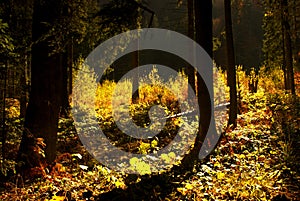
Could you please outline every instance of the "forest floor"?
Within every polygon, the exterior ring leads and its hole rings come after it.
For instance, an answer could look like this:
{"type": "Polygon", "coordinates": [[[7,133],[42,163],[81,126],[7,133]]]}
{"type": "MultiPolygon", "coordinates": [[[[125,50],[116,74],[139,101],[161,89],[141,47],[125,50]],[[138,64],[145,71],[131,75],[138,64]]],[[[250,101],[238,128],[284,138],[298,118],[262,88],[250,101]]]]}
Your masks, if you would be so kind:
{"type": "MultiPolygon", "coordinates": [[[[59,124],[58,147],[58,156],[54,165],[45,168],[44,172],[38,171],[30,171],[25,179],[14,173],[14,160],[8,161],[1,168],[2,173],[0,181],[0,200],[49,200],[53,201],[74,200],[196,200],[300,200],[300,97],[288,95],[283,93],[268,93],[260,90],[256,93],[249,93],[244,96],[239,107],[238,124],[235,129],[227,129],[215,150],[204,160],[196,164],[192,172],[184,172],[174,178],[174,172],[166,172],[149,175],[130,175],[113,171],[101,165],[86,151],[75,132],[73,120],[61,118],[59,124]]],[[[19,138],[15,136],[11,141],[7,156],[15,157],[19,138]]],[[[19,133],[17,125],[11,133],[19,133]]]]}

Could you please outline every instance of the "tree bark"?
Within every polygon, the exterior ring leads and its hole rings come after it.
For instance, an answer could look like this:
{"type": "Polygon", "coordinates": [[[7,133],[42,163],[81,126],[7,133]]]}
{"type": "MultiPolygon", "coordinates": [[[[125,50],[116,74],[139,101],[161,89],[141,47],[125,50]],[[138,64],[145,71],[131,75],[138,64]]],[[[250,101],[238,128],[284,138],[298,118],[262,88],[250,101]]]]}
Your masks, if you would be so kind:
{"type": "MultiPolygon", "coordinates": [[[[137,72],[133,78],[132,83],[132,101],[133,103],[137,103],[140,96],[139,91],[139,51],[138,53],[139,47],[139,39],[137,39],[137,51],[134,52],[133,59],[133,67],[135,67],[137,71],[137,72]],[[134,86],[138,87],[136,91],[134,91],[134,86]]],[[[141,28],[139,18],[141,15],[141,9],[138,5],[137,10],[139,14],[138,13],[138,18],[136,22],[137,27],[135,28],[139,29],[141,28]]],[[[140,1],[138,0],[137,2],[139,5],[140,1]]]]}
{"type": "Polygon", "coordinates": [[[28,68],[28,64],[26,56],[24,59],[24,63],[22,62],[24,65],[23,69],[21,70],[20,83],[20,93],[21,91],[20,98],[20,118],[25,118],[26,110],[27,100],[28,98],[27,93],[28,91],[26,77],[26,69],[28,68]]]}
{"type": "MultiPolygon", "coordinates": [[[[188,36],[192,39],[194,40],[195,38],[195,28],[194,11],[194,0],[189,0],[187,1],[188,13],[188,36]]],[[[192,90],[189,90],[189,97],[191,97],[193,93],[196,93],[195,73],[195,69],[191,66],[190,65],[187,69],[187,71],[188,81],[191,86],[192,90]]],[[[191,53],[193,57],[194,55],[194,47],[191,47],[192,52],[191,53]]]]}
{"type": "Polygon", "coordinates": [[[286,91],[288,87],[287,82],[288,78],[287,80],[286,62],[285,43],[285,35],[284,18],[284,14],[282,4],[281,5],[281,30],[282,34],[281,32],[282,40],[282,57],[283,55],[282,64],[282,68],[284,76],[284,85],[286,91]]]}
{"type": "MultiPolygon", "coordinates": [[[[139,93],[139,53],[140,52],[136,51],[133,54],[133,67],[136,68],[137,72],[134,76],[132,82],[132,101],[133,103],[137,103],[140,96],[139,93]],[[136,92],[135,90],[134,92],[134,86],[138,87],[137,88],[136,92]]],[[[138,50],[139,47],[137,47],[137,51],[138,50]]]]}
{"type": "Polygon", "coordinates": [[[290,23],[289,25],[288,8],[288,4],[287,0],[283,0],[281,1],[282,5],[281,9],[283,9],[283,18],[282,16],[283,23],[284,47],[284,57],[286,66],[285,71],[285,84],[286,90],[293,94],[295,94],[295,84],[294,79],[293,60],[292,45],[290,31],[291,33],[290,23]]]}
{"type": "Polygon", "coordinates": [[[71,98],[70,100],[72,94],[73,86],[73,68],[74,54],[74,50],[73,52],[74,47],[73,36],[71,39],[71,43],[69,49],[70,47],[69,52],[68,69],[68,75],[69,73],[68,80],[68,97],[70,102],[71,102],[71,98]]]}
{"type": "Polygon", "coordinates": [[[229,0],[224,0],[225,16],[225,24],[226,38],[226,42],[228,62],[227,70],[228,76],[227,78],[228,84],[230,88],[230,101],[229,118],[228,125],[233,125],[234,129],[236,126],[236,122],[238,110],[237,105],[237,98],[236,79],[235,58],[234,52],[233,35],[232,28],[231,7],[231,1],[229,0]]]}
{"type": "Polygon", "coordinates": [[[55,39],[55,35],[47,36],[47,35],[54,24],[60,13],[60,1],[55,0],[51,0],[44,2],[38,0],[34,2],[34,6],[32,34],[33,40],[35,43],[32,47],[31,89],[30,96],[25,118],[24,132],[22,137],[18,157],[19,161],[23,161],[23,168],[29,168],[39,166],[44,158],[42,153],[44,152],[45,156],[45,160],[49,163],[53,162],[56,156],[56,146],[58,121],[61,103],[60,94],[62,94],[62,57],[60,53],[54,53],[52,49],[49,45],[50,42],[55,39]],[[47,145],[44,147],[42,142],[43,142],[47,145]]]}
{"type": "MultiPolygon", "coordinates": [[[[206,89],[206,85],[198,73],[197,75],[197,88],[198,92],[197,96],[198,100],[198,104],[200,109],[200,125],[198,133],[196,137],[194,146],[189,154],[184,157],[182,161],[182,165],[185,171],[190,171],[198,160],[198,156],[201,149],[202,144],[206,136],[205,135],[207,132],[210,124],[211,116],[211,104],[206,100],[210,100],[209,94],[206,89]]],[[[212,37],[212,0],[194,0],[195,18],[195,24],[196,42],[201,45],[204,50],[208,53],[208,55],[212,57],[213,50],[212,37]]],[[[212,68],[212,62],[211,65],[212,68]]]]}
{"type": "Polygon", "coordinates": [[[61,101],[62,108],[61,106],[61,111],[60,115],[63,117],[68,117],[69,115],[70,106],[69,101],[68,84],[68,76],[69,78],[68,69],[70,68],[69,65],[69,54],[70,44],[67,44],[67,50],[62,55],[62,65],[63,63],[62,70],[62,88],[61,101]]]}

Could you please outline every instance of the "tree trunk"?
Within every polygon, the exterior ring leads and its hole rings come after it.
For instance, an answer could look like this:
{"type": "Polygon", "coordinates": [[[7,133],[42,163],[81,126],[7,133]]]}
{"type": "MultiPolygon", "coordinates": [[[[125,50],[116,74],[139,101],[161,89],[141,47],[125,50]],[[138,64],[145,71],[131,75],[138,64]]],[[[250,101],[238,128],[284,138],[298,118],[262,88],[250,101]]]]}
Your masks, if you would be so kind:
{"type": "Polygon", "coordinates": [[[70,44],[67,44],[67,50],[62,55],[62,88],[61,101],[62,108],[61,106],[61,111],[60,115],[63,117],[68,117],[69,115],[70,106],[69,101],[68,84],[68,76],[69,78],[68,69],[70,68],[69,65],[69,54],[70,44]]]}
{"type": "MultiPolygon", "coordinates": [[[[140,96],[139,93],[139,53],[140,52],[136,51],[133,54],[133,67],[136,68],[137,72],[134,76],[133,78],[132,85],[132,101],[133,103],[137,103],[140,96]],[[134,92],[134,86],[138,87],[137,88],[136,92],[135,90],[134,92]]],[[[137,47],[137,51],[138,50],[139,47],[137,47]]]]}
{"type": "Polygon", "coordinates": [[[23,169],[39,166],[44,158],[42,153],[44,150],[45,160],[49,163],[53,162],[56,156],[56,151],[57,131],[59,114],[61,103],[60,94],[62,94],[62,58],[60,53],[53,53],[52,48],[48,46],[50,41],[55,39],[55,36],[49,36],[41,40],[41,38],[48,34],[56,19],[60,13],[60,1],[54,0],[50,0],[45,2],[35,1],[34,5],[32,37],[34,42],[36,42],[32,47],[31,89],[28,106],[26,112],[24,130],[18,156],[18,159],[23,162],[23,169]],[[47,145],[43,147],[43,141],[47,145]],[[46,25],[46,23],[52,26],[46,25]]]}
{"type": "Polygon", "coordinates": [[[233,37],[232,28],[231,7],[231,1],[229,0],[224,0],[225,16],[225,22],[227,53],[228,62],[227,71],[228,75],[227,80],[228,84],[230,88],[230,101],[229,118],[228,125],[233,125],[234,129],[236,126],[236,122],[238,110],[237,105],[237,98],[236,79],[235,58],[234,52],[233,37]]]}
{"type": "Polygon", "coordinates": [[[289,21],[288,12],[288,4],[287,0],[283,0],[281,1],[282,5],[281,9],[283,9],[283,19],[282,17],[283,23],[282,21],[283,25],[284,45],[284,58],[286,59],[285,64],[286,64],[285,73],[285,82],[286,90],[292,93],[293,94],[295,94],[295,84],[294,79],[293,60],[292,45],[290,32],[291,32],[289,21]]]}
{"type": "MultiPolygon", "coordinates": [[[[194,40],[195,38],[195,28],[194,11],[194,2],[193,0],[189,0],[187,1],[188,13],[188,36],[192,39],[194,40]]],[[[188,81],[191,86],[192,90],[192,91],[187,92],[190,94],[189,97],[192,97],[192,94],[195,93],[196,93],[195,73],[195,69],[191,66],[190,65],[187,69],[187,71],[188,81]]],[[[191,47],[192,53],[194,57],[194,47],[191,47]]]]}
{"type": "Polygon", "coordinates": [[[24,66],[21,72],[20,81],[21,94],[20,95],[20,118],[25,118],[26,111],[27,99],[28,99],[27,92],[28,91],[27,88],[26,74],[26,70],[28,67],[27,60],[26,56],[24,59],[24,63],[22,62],[24,65],[24,66]]]}
{"type": "MultiPolygon", "coordinates": [[[[193,167],[198,160],[198,156],[203,142],[206,136],[205,135],[207,132],[210,124],[211,116],[211,106],[208,101],[210,98],[204,82],[201,77],[197,73],[197,86],[198,92],[197,96],[201,115],[200,116],[200,126],[195,142],[194,146],[191,151],[190,154],[186,155],[182,161],[182,165],[186,172],[187,171],[192,170],[193,167]]],[[[201,45],[204,50],[212,57],[212,47],[213,49],[212,40],[212,0],[194,0],[195,18],[195,24],[196,42],[201,45]]],[[[212,62],[211,65],[212,68],[212,62]]]]}
{"type": "Polygon", "coordinates": [[[68,69],[68,75],[69,73],[68,80],[68,97],[70,102],[71,102],[70,98],[72,94],[73,86],[73,63],[74,59],[73,57],[74,53],[73,49],[74,47],[73,36],[71,39],[71,44],[69,48],[70,48],[69,51],[68,69]]]}
{"type": "Polygon", "coordinates": [[[287,80],[286,62],[285,43],[285,33],[284,29],[285,31],[284,22],[284,14],[282,4],[281,5],[281,30],[282,34],[281,32],[282,40],[282,54],[283,58],[282,63],[282,68],[284,75],[284,85],[286,91],[288,87],[287,82],[288,78],[287,80]]]}
{"type": "MultiPolygon", "coordinates": [[[[140,98],[139,89],[139,51],[138,53],[139,47],[139,39],[137,39],[137,45],[136,50],[138,50],[133,53],[133,68],[136,68],[137,72],[133,78],[132,83],[132,102],[134,103],[138,102],[139,96],[140,98]],[[137,89],[135,92],[134,90],[134,86],[138,88],[137,89]]],[[[138,16],[136,23],[137,27],[135,28],[140,29],[141,27],[141,23],[139,18],[141,17],[141,8],[137,6],[138,16]]],[[[140,3],[140,1],[138,0],[137,3],[140,3]]]]}

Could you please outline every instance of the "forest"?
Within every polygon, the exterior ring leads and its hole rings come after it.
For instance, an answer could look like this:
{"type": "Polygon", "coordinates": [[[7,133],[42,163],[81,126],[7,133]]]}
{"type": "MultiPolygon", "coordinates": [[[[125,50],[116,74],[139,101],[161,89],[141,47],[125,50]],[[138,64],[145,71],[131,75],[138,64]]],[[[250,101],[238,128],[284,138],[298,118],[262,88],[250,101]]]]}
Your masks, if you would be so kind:
{"type": "Polygon", "coordinates": [[[78,0],[0,0],[0,200],[76,201],[85,200],[115,201],[200,200],[206,201],[231,200],[251,200],[292,201],[300,200],[300,2],[295,0],[78,0]]]}

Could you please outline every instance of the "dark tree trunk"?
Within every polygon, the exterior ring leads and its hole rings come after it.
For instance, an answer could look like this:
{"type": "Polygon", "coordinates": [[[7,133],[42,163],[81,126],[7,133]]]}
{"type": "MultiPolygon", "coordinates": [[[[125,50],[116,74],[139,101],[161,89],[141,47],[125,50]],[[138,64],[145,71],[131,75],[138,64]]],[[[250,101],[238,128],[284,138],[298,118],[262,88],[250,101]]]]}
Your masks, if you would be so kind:
{"type": "Polygon", "coordinates": [[[194,0],[195,14],[195,18],[196,38],[196,42],[200,44],[208,54],[211,58],[213,54],[212,29],[212,1],[210,0],[204,0],[198,1],[200,0],[194,0]]]}
{"type": "Polygon", "coordinates": [[[74,49],[73,44],[73,38],[72,36],[71,43],[69,51],[68,70],[68,75],[69,73],[68,80],[68,93],[69,101],[71,101],[70,98],[72,94],[73,82],[73,65],[74,58],[73,56],[74,54],[73,47],[74,49]]]}
{"type": "MultiPolygon", "coordinates": [[[[186,172],[187,171],[192,170],[193,167],[198,160],[198,157],[201,147],[210,124],[210,120],[211,106],[207,100],[210,98],[209,95],[205,89],[206,88],[205,84],[197,73],[197,88],[198,94],[197,94],[200,111],[201,115],[200,116],[200,125],[199,132],[196,138],[194,146],[190,153],[191,154],[186,155],[182,161],[182,165],[186,172]],[[209,115],[207,116],[203,114],[209,115]]],[[[213,46],[212,41],[212,0],[194,0],[195,18],[195,24],[196,42],[201,45],[208,54],[212,57],[212,50],[213,46]]]]}
{"type": "MultiPolygon", "coordinates": [[[[132,85],[132,94],[133,94],[132,98],[132,102],[134,103],[138,102],[139,96],[140,98],[139,93],[139,69],[138,71],[139,67],[139,55],[138,51],[135,51],[133,54],[133,67],[136,67],[137,71],[137,72],[133,78],[132,85]],[[137,88],[136,92],[135,90],[134,92],[134,86],[138,87],[137,88]]],[[[137,48],[139,48],[138,46],[137,48]]]]}
{"type": "Polygon", "coordinates": [[[281,32],[282,38],[282,54],[283,58],[282,63],[282,68],[284,75],[284,86],[286,90],[288,88],[287,83],[287,76],[286,65],[286,61],[285,44],[285,33],[284,29],[285,31],[284,24],[284,14],[282,4],[281,5],[281,28],[282,34],[281,32]]]}
{"type": "Polygon", "coordinates": [[[234,52],[233,37],[232,28],[231,7],[231,1],[229,0],[224,0],[225,16],[225,21],[226,39],[228,63],[227,70],[228,75],[227,80],[228,78],[228,84],[230,88],[230,101],[229,118],[228,125],[233,125],[234,129],[236,126],[236,122],[238,110],[237,105],[237,98],[236,79],[235,58],[234,52]]]}
{"type": "MultiPolygon", "coordinates": [[[[192,39],[194,40],[195,38],[195,28],[194,11],[194,0],[188,0],[187,4],[188,10],[188,36],[192,39]]],[[[193,67],[191,65],[187,70],[188,81],[192,88],[192,91],[189,91],[190,96],[189,96],[190,98],[193,93],[196,93],[195,73],[195,71],[193,67]]],[[[192,52],[190,53],[194,55],[194,47],[191,47],[192,52]]]]}
{"type": "Polygon", "coordinates": [[[70,44],[67,44],[67,48],[66,52],[63,53],[62,58],[62,92],[61,96],[62,104],[61,102],[62,108],[61,106],[61,111],[60,115],[63,117],[68,117],[69,115],[70,106],[69,101],[68,83],[68,79],[69,75],[68,73],[68,69],[70,69],[69,64],[69,54],[70,44]]]}
{"type": "Polygon", "coordinates": [[[291,32],[290,24],[289,23],[288,4],[287,0],[282,0],[281,3],[282,3],[282,7],[281,8],[283,13],[283,17],[282,18],[283,22],[284,49],[284,55],[286,67],[284,73],[285,71],[285,84],[286,90],[293,94],[295,94],[295,84],[294,79],[293,60],[292,45],[290,32],[291,32]]]}
{"type": "Polygon", "coordinates": [[[27,91],[28,92],[27,86],[26,75],[26,71],[28,67],[27,60],[26,56],[24,59],[24,63],[22,62],[24,65],[24,66],[21,72],[20,81],[21,90],[20,99],[20,118],[25,118],[26,110],[26,108],[28,97],[27,91]]]}
{"type": "Polygon", "coordinates": [[[26,113],[24,130],[18,156],[20,161],[23,161],[23,166],[25,169],[41,165],[43,158],[40,151],[37,154],[37,150],[42,149],[45,154],[45,160],[49,163],[53,162],[56,156],[56,151],[57,131],[59,114],[61,103],[60,94],[62,94],[62,58],[60,53],[53,53],[52,48],[48,46],[50,41],[55,39],[55,36],[49,36],[41,40],[41,38],[48,34],[60,13],[59,8],[60,1],[54,0],[50,0],[45,2],[36,0],[34,4],[33,23],[32,37],[35,43],[32,48],[31,88],[28,107],[26,113]],[[47,146],[42,146],[42,140],[47,146]]]}
{"type": "MultiPolygon", "coordinates": [[[[132,102],[134,103],[138,102],[139,96],[140,98],[139,89],[139,52],[137,51],[135,51],[133,57],[133,67],[136,67],[137,72],[133,78],[132,83],[132,102]],[[134,86],[138,88],[137,89],[135,92],[134,90],[134,86]]],[[[137,27],[135,28],[139,29],[140,27],[141,29],[139,20],[137,19],[136,23],[137,27]]],[[[141,15],[140,8],[139,6],[137,8],[139,18],[141,15]]],[[[137,50],[139,50],[139,38],[137,41],[137,50]]],[[[139,0],[136,2],[140,3],[140,1],[139,0]]]]}
{"type": "Polygon", "coordinates": [[[30,74],[29,72],[31,68],[31,63],[30,61],[31,57],[30,53],[25,50],[21,53],[23,54],[22,58],[21,65],[23,65],[21,68],[20,87],[21,94],[20,95],[20,118],[25,118],[27,105],[29,97],[29,92],[30,78],[30,74]]]}

